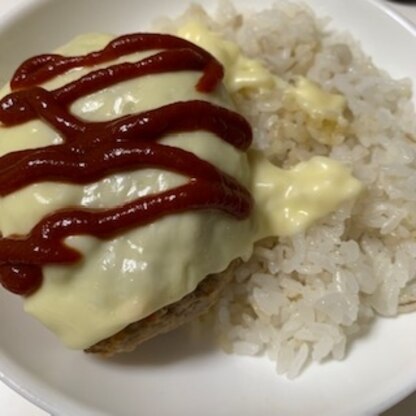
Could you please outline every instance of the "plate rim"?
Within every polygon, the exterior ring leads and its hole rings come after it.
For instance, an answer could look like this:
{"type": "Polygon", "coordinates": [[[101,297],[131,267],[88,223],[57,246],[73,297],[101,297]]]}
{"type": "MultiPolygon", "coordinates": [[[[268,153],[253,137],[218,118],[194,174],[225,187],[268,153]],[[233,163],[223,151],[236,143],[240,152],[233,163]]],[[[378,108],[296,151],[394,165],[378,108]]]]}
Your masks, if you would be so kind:
{"type": "MultiPolygon", "coordinates": [[[[56,409],[51,403],[33,393],[22,385],[16,378],[12,377],[0,370],[0,382],[25,399],[33,405],[53,416],[70,416],[63,410],[56,409]]],[[[6,24],[13,24],[14,19],[30,13],[33,10],[54,0],[15,0],[12,4],[12,0],[6,0],[6,4],[2,5],[3,10],[0,13],[0,27],[6,24]]],[[[414,23],[400,12],[394,9],[384,1],[380,0],[363,0],[376,9],[382,12],[393,20],[414,37],[416,42],[416,23],[414,23]]],[[[416,391],[416,375],[413,383],[406,385],[398,392],[385,400],[375,407],[368,408],[362,410],[362,414],[369,415],[378,414],[387,410],[407,397],[416,391]]],[[[413,85],[414,89],[414,99],[416,99],[416,85],[413,85]]]]}

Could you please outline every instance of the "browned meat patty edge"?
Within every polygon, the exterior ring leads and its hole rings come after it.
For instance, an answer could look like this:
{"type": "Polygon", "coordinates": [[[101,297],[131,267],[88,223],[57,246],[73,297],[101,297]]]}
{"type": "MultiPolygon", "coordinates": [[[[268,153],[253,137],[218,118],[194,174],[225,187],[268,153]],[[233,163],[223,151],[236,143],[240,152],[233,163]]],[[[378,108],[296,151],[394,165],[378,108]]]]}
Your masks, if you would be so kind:
{"type": "Polygon", "coordinates": [[[237,259],[231,263],[227,269],[220,273],[210,275],[200,282],[196,289],[178,301],[162,308],[145,318],[131,324],[116,334],[97,343],[84,351],[89,353],[93,353],[108,357],[118,353],[133,351],[140,344],[156,336],[170,331],[180,326],[205,313],[215,304],[226,285],[232,279],[235,269],[241,261],[237,259]]]}

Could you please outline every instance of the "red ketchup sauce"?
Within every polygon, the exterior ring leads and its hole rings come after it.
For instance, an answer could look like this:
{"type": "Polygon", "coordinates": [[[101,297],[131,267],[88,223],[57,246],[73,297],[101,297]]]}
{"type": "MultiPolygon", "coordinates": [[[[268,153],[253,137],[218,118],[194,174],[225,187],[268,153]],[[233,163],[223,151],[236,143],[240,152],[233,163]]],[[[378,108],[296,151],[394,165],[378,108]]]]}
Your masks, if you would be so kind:
{"type": "Polygon", "coordinates": [[[0,238],[0,283],[11,292],[26,296],[35,292],[42,283],[42,266],[74,263],[81,259],[81,253],[63,243],[67,236],[88,234],[101,239],[108,239],[126,230],[148,224],[167,215],[192,210],[220,210],[240,220],[246,219],[250,214],[253,202],[249,192],[233,178],[191,153],[171,146],[159,144],[158,140],[171,133],[205,130],[214,134],[238,149],[245,150],[251,145],[252,133],[249,123],[236,113],[204,101],[195,100],[170,104],[159,108],[105,122],[88,122],[71,115],[69,105],[79,98],[119,82],[151,74],[191,70],[203,72],[195,88],[201,92],[212,92],[223,79],[223,69],[220,63],[207,52],[192,43],[174,36],[154,34],[131,34],[114,39],[104,49],[83,56],[69,57],[53,54],[37,56],[26,61],[17,69],[11,82],[12,93],[0,100],[0,121],[4,127],[12,127],[39,118],[60,133],[64,143],[40,148],[12,152],[0,158],[0,196],[6,196],[31,184],[44,181],[62,183],[85,184],[97,181],[113,173],[149,168],[163,169],[181,174],[190,179],[186,184],[170,190],[139,198],[116,208],[102,209],[69,208],[57,211],[45,217],[27,234],[0,238]],[[75,67],[88,67],[110,61],[125,55],[146,50],[162,50],[154,55],[134,63],[122,63],[94,71],[56,90],[49,91],[37,86],[75,67]]]}

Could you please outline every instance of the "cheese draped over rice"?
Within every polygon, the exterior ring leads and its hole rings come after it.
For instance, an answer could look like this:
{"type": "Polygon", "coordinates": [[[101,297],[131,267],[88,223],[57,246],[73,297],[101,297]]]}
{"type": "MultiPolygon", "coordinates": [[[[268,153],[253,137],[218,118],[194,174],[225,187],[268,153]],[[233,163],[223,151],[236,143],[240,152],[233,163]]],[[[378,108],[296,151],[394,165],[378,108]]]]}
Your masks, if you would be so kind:
{"type": "MultiPolygon", "coordinates": [[[[166,136],[160,142],[192,152],[235,178],[252,191],[259,206],[249,220],[240,221],[217,211],[190,212],[168,216],[149,225],[133,229],[111,240],[101,240],[88,236],[71,236],[64,241],[81,252],[84,257],[79,263],[62,266],[44,266],[44,283],[37,292],[25,300],[25,310],[41,321],[57,335],[68,347],[82,349],[112,335],[131,323],[147,316],[164,306],[177,301],[190,292],[209,274],[221,272],[236,258],[247,259],[251,254],[254,241],[268,235],[288,235],[303,229],[311,223],[334,209],[344,200],[355,197],[362,187],[339,163],[324,158],[318,158],[292,172],[284,172],[254,153],[249,156],[209,133],[200,131],[166,136]],[[324,193],[331,198],[321,198],[324,193]]],[[[121,205],[139,197],[164,191],[185,183],[188,179],[174,173],[153,169],[114,174],[99,181],[86,185],[38,183],[0,199],[0,230],[5,237],[12,234],[25,235],[45,216],[57,210],[70,206],[100,209],[121,205]]],[[[198,93],[195,88],[200,72],[177,72],[147,76],[118,84],[79,99],[71,107],[72,113],[87,121],[103,121],[155,108],[172,102],[199,99],[234,109],[232,100],[223,86],[209,94],[198,93]]],[[[61,143],[62,138],[44,122],[36,120],[11,128],[0,127],[0,156],[13,151],[61,143]]],[[[82,35],[57,51],[64,55],[79,55],[103,48],[113,37],[106,35],[82,35]]],[[[45,89],[57,88],[93,70],[119,62],[138,60],[155,53],[155,51],[126,56],[101,66],[74,69],[44,84],[45,89]]],[[[0,95],[4,96],[10,89],[5,86],[0,95]]]]}

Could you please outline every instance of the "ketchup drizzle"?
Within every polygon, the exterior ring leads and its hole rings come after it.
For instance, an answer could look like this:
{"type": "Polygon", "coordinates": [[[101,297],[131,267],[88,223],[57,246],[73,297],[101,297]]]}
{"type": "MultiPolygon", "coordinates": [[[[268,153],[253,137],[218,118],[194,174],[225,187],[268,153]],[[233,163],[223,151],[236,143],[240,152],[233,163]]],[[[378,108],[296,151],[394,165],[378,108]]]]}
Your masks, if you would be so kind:
{"type": "Polygon", "coordinates": [[[17,70],[11,82],[13,92],[0,100],[0,123],[10,127],[35,119],[43,120],[61,134],[64,143],[41,148],[12,152],[0,158],[0,196],[5,196],[36,182],[49,181],[83,184],[97,181],[112,173],[149,168],[165,169],[189,177],[189,182],[171,190],[143,197],[115,208],[98,210],[74,208],[60,210],[45,217],[25,236],[0,237],[0,282],[6,289],[21,295],[30,295],[39,288],[42,282],[42,266],[50,264],[69,264],[80,260],[82,256],[79,252],[65,245],[63,240],[68,236],[89,234],[102,239],[110,238],[126,230],[148,224],[167,215],[192,210],[211,209],[220,210],[241,220],[249,216],[252,206],[252,195],[233,178],[191,153],[181,149],[157,143],[158,139],[172,133],[202,130],[209,131],[238,149],[247,150],[252,140],[251,128],[245,119],[236,113],[204,101],[178,102],[137,114],[130,115],[106,122],[86,122],[72,115],[67,107],[76,99],[119,82],[145,75],[175,71],[196,70],[204,72],[196,86],[199,91],[209,92],[216,88],[223,76],[223,67],[208,52],[185,40],[169,35],[133,34],[116,38],[103,49],[83,56],[65,57],[55,54],[38,56],[25,61],[17,70]],[[123,63],[97,70],[54,91],[48,91],[36,85],[76,67],[97,65],[130,53],[161,48],[162,51],[134,63],[123,63]]]}

